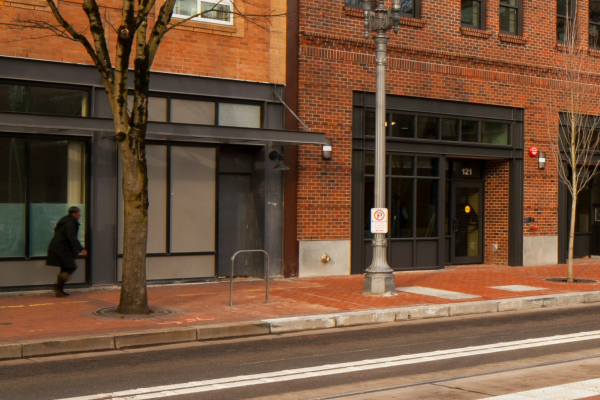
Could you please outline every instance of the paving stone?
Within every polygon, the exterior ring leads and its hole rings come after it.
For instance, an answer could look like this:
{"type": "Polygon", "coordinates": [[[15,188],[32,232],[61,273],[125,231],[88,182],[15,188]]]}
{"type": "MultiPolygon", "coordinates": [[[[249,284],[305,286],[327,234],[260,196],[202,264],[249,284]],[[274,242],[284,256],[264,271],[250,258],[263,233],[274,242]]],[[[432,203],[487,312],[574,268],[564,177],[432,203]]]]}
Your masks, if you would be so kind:
{"type": "Polygon", "coordinates": [[[193,327],[187,328],[179,328],[132,333],[115,335],[115,347],[118,349],[130,347],[142,346],[195,341],[197,338],[197,329],[193,327]]]}
{"type": "Polygon", "coordinates": [[[425,319],[445,317],[449,316],[449,305],[431,305],[429,306],[422,306],[401,308],[396,311],[396,321],[425,319]]]}
{"type": "Polygon", "coordinates": [[[22,354],[22,346],[19,342],[14,344],[8,344],[0,345],[0,360],[10,359],[21,358],[22,354]]]}
{"type": "Polygon", "coordinates": [[[336,321],[335,317],[330,315],[331,316],[312,316],[288,318],[265,320],[265,322],[270,322],[270,329],[271,333],[281,333],[303,331],[310,330],[334,328],[336,325],[336,321]]]}
{"type": "Polygon", "coordinates": [[[396,319],[396,310],[369,310],[369,311],[349,313],[340,314],[335,316],[336,324],[337,327],[384,323],[387,322],[394,322],[396,319]]]}
{"type": "Polygon", "coordinates": [[[61,338],[46,340],[27,341],[22,343],[22,357],[31,357],[58,354],[73,353],[115,349],[115,343],[112,335],[103,335],[99,336],[66,338],[61,338]]]}
{"type": "Polygon", "coordinates": [[[497,312],[498,308],[498,301],[484,301],[482,302],[469,302],[456,304],[449,307],[449,312],[450,316],[467,315],[486,313],[490,313],[497,312]]]}
{"type": "Polygon", "coordinates": [[[265,335],[270,334],[270,327],[269,323],[260,321],[250,321],[246,322],[242,321],[243,322],[236,322],[201,326],[197,327],[197,340],[203,340],[238,337],[265,335]]]}

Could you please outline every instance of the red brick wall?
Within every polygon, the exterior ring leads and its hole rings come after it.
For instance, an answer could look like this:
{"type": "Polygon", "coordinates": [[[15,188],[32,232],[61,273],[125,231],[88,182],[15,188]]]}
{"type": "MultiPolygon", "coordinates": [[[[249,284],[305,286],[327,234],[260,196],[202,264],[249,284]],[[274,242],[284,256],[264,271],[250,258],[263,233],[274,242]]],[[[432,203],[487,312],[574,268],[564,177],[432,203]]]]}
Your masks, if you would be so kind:
{"type": "Polygon", "coordinates": [[[509,210],[508,206],[509,198],[509,162],[506,160],[487,160],[485,168],[486,173],[485,190],[485,228],[484,232],[485,244],[484,252],[485,256],[484,262],[487,264],[500,265],[507,265],[508,257],[508,220],[509,210]],[[493,250],[493,243],[497,244],[497,250],[493,250]]]}
{"type": "MultiPolygon", "coordinates": [[[[234,17],[234,26],[217,25],[205,22],[188,22],[168,32],[161,44],[152,71],[156,71],[265,82],[285,83],[285,18],[274,19],[271,26],[265,30],[240,18],[234,17]]],[[[91,64],[89,57],[79,43],[55,37],[47,37],[47,32],[30,30],[10,29],[5,26],[1,28],[2,45],[0,47],[0,56],[20,57],[72,63],[91,64]]],[[[32,19],[56,23],[44,0],[6,0],[4,7],[0,7],[0,24],[13,23],[19,19],[32,19]]],[[[81,8],[81,1],[58,1],[59,10],[77,29],[84,30],[86,26],[86,17],[81,8]]],[[[239,7],[248,13],[257,14],[264,14],[270,10],[285,11],[285,0],[259,0],[248,3],[240,2],[239,7]]],[[[119,6],[123,3],[118,0],[100,2],[102,15],[113,25],[118,25],[120,20],[119,6]]],[[[104,27],[108,32],[108,44],[114,60],[115,33],[108,24],[104,27]]],[[[155,14],[151,13],[149,20],[149,27],[154,23],[155,14]]],[[[157,7],[161,6],[163,2],[157,1],[157,7]]]]}
{"type": "MultiPolygon", "coordinates": [[[[411,96],[525,108],[525,148],[535,145],[550,156],[548,135],[557,133],[556,81],[549,72],[560,53],[556,44],[555,5],[549,6],[546,0],[523,1],[524,24],[522,37],[510,39],[499,34],[499,0],[488,0],[486,32],[469,32],[460,26],[460,2],[456,0],[422,0],[421,19],[404,19],[398,35],[391,33],[388,58],[387,83],[388,94],[411,96]]],[[[353,9],[344,10],[343,0],[306,0],[301,2],[300,95],[300,115],[314,130],[325,132],[333,141],[333,160],[321,161],[318,147],[303,146],[300,155],[298,222],[298,240],[350,239],[351,91],[375,91],[374,45],[372,39],[364,40],[361,14],[353,9]],[[323,196],[328,200],[319,204],[323,196]]],[[[535,234],[524,228],[524,235],[557,235],[557,167],[550,159],[545,170],[537,169],[537,159],[525,155],[524,216],[535,216],[540,228],[535,234]]],[[[492,168],[489,172],[486,241],[488,245],[486,262],[507,264],[507,238],[506,203],[499,203],[507,194],[508,170],[507,162],[487,162],[492,168]],[[494,253],[490,251],[492,242],[498,242],[499,250],[494,253]]],[[[599,52],[587,50],[587,22],[581,26],[581,45],[585,50],[582,56],[595,73],[599,52]]],[[[578,1],[581,15],[587,16],[587,3],[578,1]]]]}

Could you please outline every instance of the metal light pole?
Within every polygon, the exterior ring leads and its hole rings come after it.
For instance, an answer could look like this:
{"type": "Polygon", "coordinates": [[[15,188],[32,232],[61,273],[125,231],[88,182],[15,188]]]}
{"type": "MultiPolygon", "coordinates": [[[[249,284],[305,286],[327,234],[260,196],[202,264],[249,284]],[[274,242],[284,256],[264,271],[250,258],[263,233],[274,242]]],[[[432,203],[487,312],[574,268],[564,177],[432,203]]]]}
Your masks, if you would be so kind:
{"type": "MultiPolygon", "coordinates": [[[[392,6],[390,10],[384,6],[384,0],[379,0],[377,7],[373,10],[373,0],[362,0],[364,15],[365,38],[371,37],[371,32],[375,32],[374,38],[376,45],[376,119],[375,142],[375,209],[382,209],[386,208],[386,135],[385,131],[386,101],[386,81],[387,45],[390,38],[386,34],[392,27],[397,34],[400,17],[401,0],[392,0],[392,6]]],[[[363,285],[363,295],[396,295],[393,271],[387,263],[387,244],[386,233],[374,233],[373,248],[373,260],[366,272],[363,285]]]]}

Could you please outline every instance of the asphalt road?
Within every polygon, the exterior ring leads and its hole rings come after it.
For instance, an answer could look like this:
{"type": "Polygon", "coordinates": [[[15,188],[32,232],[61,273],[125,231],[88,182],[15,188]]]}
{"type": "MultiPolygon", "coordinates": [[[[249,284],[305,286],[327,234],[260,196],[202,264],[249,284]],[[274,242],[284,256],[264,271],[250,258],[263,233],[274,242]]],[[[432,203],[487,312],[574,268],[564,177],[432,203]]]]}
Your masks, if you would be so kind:
{"type": "MultiPolygon", "coordinates": [[[[600,330],[600,306],[581,306],[540,309],[534,311],[386,324],[373,327],[362,327],[245,339],[166,346],[155,348],[0,362],[0,400],[52,400],[175,384],[274,372],[286,370],[453,349],[600,330]]],[[[570,342],[427,361],[418,363],[266,383],[172,396],[176,400],[201,399],[302,399],[325,398],[372,399],[386,398],[479,399],[495,395],[600,377],[600,339],[576,340],[570,342]]]]}

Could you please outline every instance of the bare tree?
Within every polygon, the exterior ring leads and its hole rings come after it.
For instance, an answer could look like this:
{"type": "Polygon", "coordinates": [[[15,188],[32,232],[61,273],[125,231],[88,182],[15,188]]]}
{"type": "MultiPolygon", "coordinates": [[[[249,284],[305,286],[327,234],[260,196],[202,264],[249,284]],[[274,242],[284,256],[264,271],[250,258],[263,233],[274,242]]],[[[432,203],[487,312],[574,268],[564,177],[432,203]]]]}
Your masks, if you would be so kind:
{"type": "Polygon", "coordinates": [[[571,198],[568,254],[567,255],[567,282],[574,283],[573,260],[577,200],[579,194],[588,184],[593,177],[599,173],[599,161],[595,161],[595,154],[599,146],[599,139],[597,130],[600,120],[598,116],[594,116],[600,109],[599,93],[596,78],[591,76],[584,56],[584,51],[580,46],[576,11],[572,17],[567,14],[564,31],[564,40],[555,62],[555,68],[557,81],[556,100],[558,110],[554,110],[554,117],[548,121],[555,120],[558,111],[559,127],[558,135],[555,129],[555,125],[549,124],[549,136],[553,142],[552,149],[553,159],[557,165],[559,180],[568,188],[571,198]]]}
{"type": "Polygon", "coordinates": [[[230,10],[224,12],[218,0],[213,7],[172,24],[171,17],[177,0],[166,0],[157,12],[157,0],[123,0],[119,10],[118,23],[112,24],[108,16],[110,12],[102,12],[97,0],[83,0],[82,8],[85,14],[83,26],[80,20],[68,21],[58,8],[56,0],[46,0],[54,19],[32,19],[28,13],[2,25],[9,29],[31,29],[42,33],[37,39],[49,36],[61,37],[81,44],[100,73],[112,111],[114,127],[122,164],[122,187],[124,209],[122,283],[118,314],[146,314],[150,312],[148,304],[146,280],[146,255],[148,220],[148,182],[145,146],[148,117],[148,97],[151,68],[162,40],[171,29],[189,20],[208,13],[226,13],[235,15],[265,30],[269,30],[271,18],[284,16],[285,14],[269,10],[258,13],[242,12],[234,1],[230,10]],[[133,101],[128,112],[128,78],[131,70],[133,78],[133,101]],[[116,36],[113,55],[109,50],[109,35],[112,30],[116,36]],[[154,22],[149,26],[149,16],[153,16],[154,22]]]}

